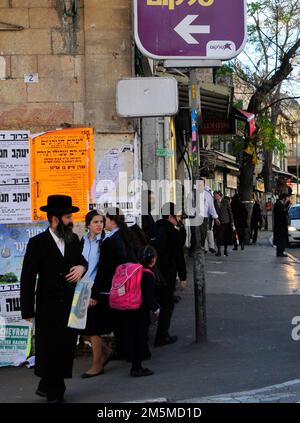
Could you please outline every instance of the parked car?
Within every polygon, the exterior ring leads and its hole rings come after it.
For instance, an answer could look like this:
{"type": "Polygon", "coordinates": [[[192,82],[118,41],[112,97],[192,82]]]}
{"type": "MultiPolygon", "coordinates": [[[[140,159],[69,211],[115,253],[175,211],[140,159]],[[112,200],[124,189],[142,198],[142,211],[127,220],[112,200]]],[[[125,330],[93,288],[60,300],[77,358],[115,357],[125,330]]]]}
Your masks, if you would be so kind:
{"type": "Polygon", "coordinates": [[[295,244],[300,243],[300,204],[294,204],[296,205],[292,205],[289,209],[289,219],[290,223],[288,228],[289,240],[290,244],[295,244]]]}

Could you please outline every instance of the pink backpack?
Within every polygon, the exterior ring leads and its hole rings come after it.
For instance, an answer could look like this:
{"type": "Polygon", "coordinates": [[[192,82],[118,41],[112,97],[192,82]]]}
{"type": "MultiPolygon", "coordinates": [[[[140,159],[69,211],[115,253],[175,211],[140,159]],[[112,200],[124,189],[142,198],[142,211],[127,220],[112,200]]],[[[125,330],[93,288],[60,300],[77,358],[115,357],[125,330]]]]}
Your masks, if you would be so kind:
{"type": "Polygon", "coordinates": [[[149,269],[144,269],[141,264],[127,263],[118,266],[113,277],[109,298],[110,307],[113,309],[122,310],[131,310],[138,309],[142,303],[141,282],[143,272],[147,272],[152,273],[149,269]]]}

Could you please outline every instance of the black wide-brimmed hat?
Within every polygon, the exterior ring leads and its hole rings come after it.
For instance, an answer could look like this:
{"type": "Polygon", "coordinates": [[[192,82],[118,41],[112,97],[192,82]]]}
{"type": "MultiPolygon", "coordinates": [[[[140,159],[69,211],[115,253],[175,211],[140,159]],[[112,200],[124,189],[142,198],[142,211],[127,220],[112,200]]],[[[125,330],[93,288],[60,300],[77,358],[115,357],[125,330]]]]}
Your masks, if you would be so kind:
{"type": "Polygon", "coordinates": [[[73,213],[79,212],[77,211],[81,210],[77,207],[72,205],[72,199],[70,196],[62,195],[50,195],[47,199],[47,205],[40,207],[40,210],[49,213],[53,213],[53,214],[57,213],[61,215],[73,213]]]}

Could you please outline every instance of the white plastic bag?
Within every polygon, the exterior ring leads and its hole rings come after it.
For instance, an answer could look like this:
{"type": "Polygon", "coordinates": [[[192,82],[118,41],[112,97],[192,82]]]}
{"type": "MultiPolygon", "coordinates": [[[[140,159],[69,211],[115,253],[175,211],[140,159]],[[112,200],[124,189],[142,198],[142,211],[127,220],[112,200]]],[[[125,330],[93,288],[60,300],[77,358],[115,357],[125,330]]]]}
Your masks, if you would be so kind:
{"type": "Polygon", "coordinates": [[[71,310],[68,323],[68,327],[78,329],[85,329],[86,326],[87,314],[93,281],[89,280],[82,280],[77,283],[74,293],[71,310]]]}

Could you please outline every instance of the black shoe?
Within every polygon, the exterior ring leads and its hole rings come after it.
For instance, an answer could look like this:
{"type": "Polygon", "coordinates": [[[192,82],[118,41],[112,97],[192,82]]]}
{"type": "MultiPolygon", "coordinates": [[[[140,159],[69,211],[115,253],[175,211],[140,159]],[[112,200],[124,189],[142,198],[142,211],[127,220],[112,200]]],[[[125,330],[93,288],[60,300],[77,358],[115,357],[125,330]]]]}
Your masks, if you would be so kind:
{"type": "Polygon", "coordinates": [[[131,377],[143,377],[153,375],[154,373],[153,371],[147,368],[140,368],[142,369],[135,370],[131,369],[130,374],[131,377]]]}
{"type": "Polygon", "coordinates": [[[179,303],[179,302],[181,299],[181,297],[176,295],[174,295],[174,303],[179,303]]]}
{"type": "Polygon", "coordinates": [[[212,248],[210,248],[209,251],[210,252],[214,254],[216,253],[216,250],[212,248]]]}
{"type": "Polygon", "coordinates": [[[48,395],[46,393],[38,388],[35,392],[35,394],[41,397],[45,397],[48,395]]]}
{"type": "Polygon", "coordinates": [[[90,373],[83,373],[81,376],[81,378],[90,378],[95,377],[104,373],[104,368],[102,368],[102,370],[100,372],[92,374],[90,373]]]}
{"type": "Polygon", "coordinates": [[[277,257],[288,257],[288,255],[284,253],[281,253],[277,254],[277,257]]]}
{"type": "Polygon", "coordinates": [[[215,255],[215,256],[220,257],[221,255],[220,251],[219,253],[218,251],[215,255]]]}
{"type": "Polygon", "coordinates": [[[155,347],[157,347],[172,344],[176,342],[177,342],[178,338],[177,336],[168,336],[168,337],[160,339],[157,339],[154,344],[155,347]]]}
{"type": "Polygon", "coordinates": [[[235,247],[231,250],[233,251],[237,251],[238,249],[239,248],[235,247]]]}
{"type": "Polygon", "coordinates": [[[224,256],[228,256],[228,252],[226,251],[224,251],[224,256]]]}

